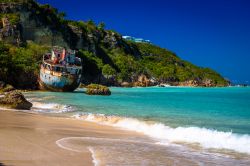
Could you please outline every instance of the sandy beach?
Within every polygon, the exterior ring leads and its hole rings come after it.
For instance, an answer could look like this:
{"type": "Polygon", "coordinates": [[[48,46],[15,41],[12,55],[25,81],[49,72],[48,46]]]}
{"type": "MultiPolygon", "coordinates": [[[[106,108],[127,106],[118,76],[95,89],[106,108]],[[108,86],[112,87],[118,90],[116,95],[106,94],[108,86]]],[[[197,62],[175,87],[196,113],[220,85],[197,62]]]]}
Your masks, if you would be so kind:
{"type": "MultiPolygon", "coordinates": [[[[71,110],[71,108],[64,105],[53,104],[33,101],[35,107],[30,111],[19,111],[0,108],[0,166],[76,166],[80,165],[89,166],[103,166],[110,165],[117,166],[121,165],[129,166],[146,165],[150,166],[159,165],[163,166],[167,165],[186,166],[206,165],[207,166],[220,165],[224,166],[233,165],[250,165],[249,155],[227,150],[203,148],[197,144],[192,144],[185,142],[171,142],[153,137],[155,135],[165,136],[170,133],[170,136],[175,136],[176,133],[170,132],[174,129],[164,127],[163,125],[154,125],[151,121],[145,122],[134,119],[125,118],[114,116],[107,116],[95,114],[85,115],[77,117],[75,112],[60,113],[46,113],[48,109],[55,112],[66,109],[71,110]]],[[[195,134],[185,133],[174,138],[181,139],[186,136],[195,136],[195,134]]],[[[32,95],[28,97],[32,100],[32,95]]]]}
{"type": "Polygon", "coordinates": [[[64,118],[50,117],[47,116],[24,112],[10,111],[6,111],[0,110],[0,164],[4,165],[33,166],[43,165],[64,166],[75,165],[73,166],[83,165],[87,166],[94,165],[93,161],[93,157],[90,151],[78,152],[67,150],[59,147],[56,143],[57,140],[66,137],[98,137],[127,138],[136,136],[141,137],[138,133],[123,131],[111,127],[98,125],[94,123],[71,119],[64,118]]]}

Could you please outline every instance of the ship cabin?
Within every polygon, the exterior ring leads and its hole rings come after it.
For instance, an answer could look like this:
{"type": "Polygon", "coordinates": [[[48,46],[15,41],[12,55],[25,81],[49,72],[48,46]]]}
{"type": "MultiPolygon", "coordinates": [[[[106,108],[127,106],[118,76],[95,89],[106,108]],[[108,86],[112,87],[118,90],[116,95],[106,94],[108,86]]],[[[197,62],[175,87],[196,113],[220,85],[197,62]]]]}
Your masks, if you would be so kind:
{"type": "Polygon", "coordinates": [[[43,62],[42,66],[44,70],[51,71],[54,73],[58,73],[74,75],[80,75],[82,71],[81,59],[75,56],[75,51],[71,50],[67,50],[67,52],[64,48],[55,47],[52,51],[53,52],[45,54],[43,58],[43,62]]]}

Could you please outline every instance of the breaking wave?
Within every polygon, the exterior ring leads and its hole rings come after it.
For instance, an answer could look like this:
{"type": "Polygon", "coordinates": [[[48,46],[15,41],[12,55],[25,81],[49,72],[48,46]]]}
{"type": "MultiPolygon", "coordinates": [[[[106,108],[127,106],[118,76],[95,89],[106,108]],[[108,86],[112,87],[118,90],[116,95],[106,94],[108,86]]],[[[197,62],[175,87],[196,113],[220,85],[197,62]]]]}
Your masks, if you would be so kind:
{"type": "Polygon", "coordinates": [[[55,98],[55,96],[51,96],[39,97],[30,96],[26,94],[25,95],[26,99],[31,102],[42,101],[50,100],[51,99],[55,98]]]}
{"type": "Polygon", "coordinates": [[[33,106],[31,109],[36,112],[51,113],[60,113],[71,112],[75,110],[70,106],[66,105],[65,105],[54,103],[48,103],[36,102],[32,102],[33,106]]]}
{"type": "Polygon", "coordinates": [[[250,154],[250,135],[243,135],[237,134],[230,132],[224,132],[205,128],[193,127],[182,127],[172,128],[161,123],[149,122],[141,121],[137,119],[113,116],[108,116],[101,114],[79,114],[72,116],[75,118],[106,125],[117,127],[142,133],[149,136],[153,138],[159,139],[161,144],[176,143],[180,142],[187,143],[197,143],[201,146],[205,148],[225,149],[234,151],[242,153],[246,153],[250,154]]]}

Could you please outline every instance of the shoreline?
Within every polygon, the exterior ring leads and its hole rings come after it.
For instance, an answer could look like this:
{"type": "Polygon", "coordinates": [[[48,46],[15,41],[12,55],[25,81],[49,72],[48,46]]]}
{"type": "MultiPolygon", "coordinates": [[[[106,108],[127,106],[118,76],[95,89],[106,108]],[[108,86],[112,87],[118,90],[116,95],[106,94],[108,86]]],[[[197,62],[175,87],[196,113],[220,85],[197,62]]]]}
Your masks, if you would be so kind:
{"type": "Polygon", "coordinates": [[[63,149],[56,144],[56,141],[68,137],[88,137],[103,138],[108,137],[120,139],[123,138],[138,137],[143,138],[143,135],[135,132],[127,131],[108,126],[102,126],[98,124],[74,119],[66,118],[51,117],[44,115],[25,112],[5,110],[0,110],[0,163],[3,165],[26,165],[30,166],[41,165],[58,165],[62,166],[73,165],[83,165],[90,166],[94,165],[95,161],[93,152],[90,150],[83,152],[76,152],[63,149]]]}
{"type": "MultiPolygon", "coordinates": [[[[116,105],[111,103],[117,98],[123,100],[124,96],[117,94],[117,97],[103,97],[106,102],[95,103],[101,97],[88,97],[79,93],[73,94],[67,94],[66,98],[63,93],[30,93],[26,94],[27,99],[34,104],[32,110],[17,110],[0,108],[0,163],[4,165],[93,165],[120,165],[117,163],[130,163],[126,165],[140,165],[145,162],[150,165],[164,165],[169,162],[169,165],[195,165],[212,163],[217,165],[227,165],[227,163],[232,163],[232,165],[249,165],[250,162],[249,157],[249,135],[244,135],[231,132],[216,130],[209,128],[191,126],[179,125],[175,127],[156,119],[152,119],[130,116],[131,110],[143,111],[136,106],[143,104],[140,100],[134,105],[127,109],[127,106],[130,100],[126,101],[126,109],[118,115],[114,114],[123,105],[116,105]],[[81,99],[83,103],[75,102],[74,101],[81,99]],[[111,111],[112,112],[105,112],[105,108],[111,111]]],[[[152,97],[158,95],[158,93],[153,93],[152,97]]]]}
{"type": "Polygon", "coordinates": [[[120,127],[111,126],[89,121],[67,117],[55,116],[46,115],[32,112],[25,112],[17,110],[8,110],[0,109],[0,163],[4,166],[12,165],[29,166],[51,165],[56,166],[80,165],[91,166],[116,165],[121,162],[131,162],[130,165],[140,165],[144,163],[137,158],[144,158],[150,164],[155,164],[155,161],[169,165],[199,165],[199,163],[215,163],[223,165],[229,162],[237,164],[248,165],[250,162],[248,155],[225,151],[205,151],[194,144],[172,145],[159,142],[143,133],[124,129],[120,127]],[[118,155],[117,159],[112,157],[118,155]]]}

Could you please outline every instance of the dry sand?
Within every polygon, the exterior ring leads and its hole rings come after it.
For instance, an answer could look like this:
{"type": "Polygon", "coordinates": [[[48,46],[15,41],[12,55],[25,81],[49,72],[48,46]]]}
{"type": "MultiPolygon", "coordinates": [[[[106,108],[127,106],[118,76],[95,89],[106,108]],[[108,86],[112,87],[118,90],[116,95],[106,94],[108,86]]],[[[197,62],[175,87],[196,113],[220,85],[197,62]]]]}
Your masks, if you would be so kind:
{"type": "Polygon", "coordinates": [[[87,151],[79,153],[63,149],[57,146],[55,142],[60,139],[66,137],[101,137],[118,138],[143,137],[143,136],[133,132],[123,131],[112,127],[99,125],[94,123],[71,119],[45,116],[44,115],[15,111],[6,111],[0,110],[0,165],[13,166],[42,166],[46,165],[61,166],[67,166],[72,165],[76,166],[80,165],[83,166],[93,165],[91,153],[87,151]]]}

